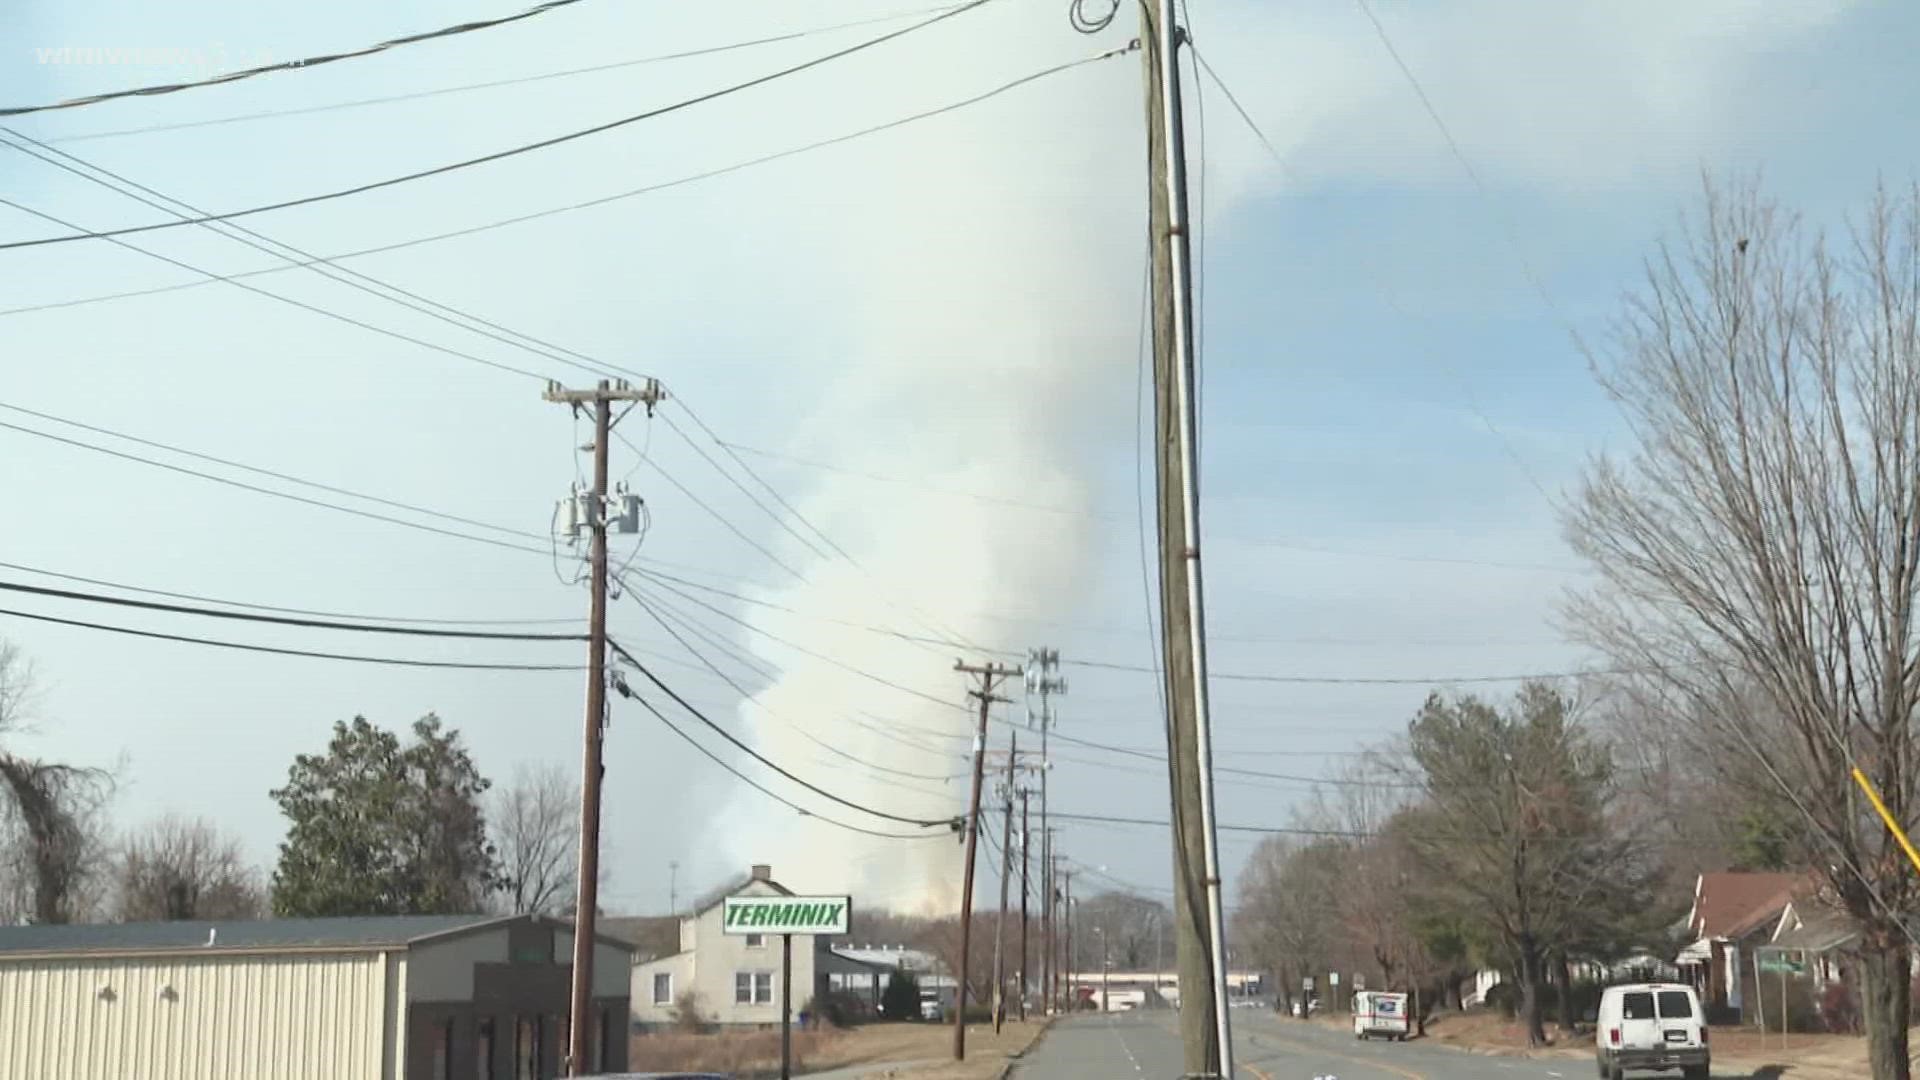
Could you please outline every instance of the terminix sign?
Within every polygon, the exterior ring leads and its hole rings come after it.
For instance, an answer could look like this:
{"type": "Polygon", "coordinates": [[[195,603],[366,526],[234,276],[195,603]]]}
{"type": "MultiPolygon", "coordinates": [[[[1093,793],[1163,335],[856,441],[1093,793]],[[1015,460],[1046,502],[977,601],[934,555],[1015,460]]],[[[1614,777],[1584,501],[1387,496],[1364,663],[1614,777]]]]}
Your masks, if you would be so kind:
{"type": "Polygon", "coordinates": [[[848,896],[818,897],[783,896],[731,896],[724,900],[723,929],[726,934],[779,934],[839,936],[849,933],[851,900],[848,896]]]}

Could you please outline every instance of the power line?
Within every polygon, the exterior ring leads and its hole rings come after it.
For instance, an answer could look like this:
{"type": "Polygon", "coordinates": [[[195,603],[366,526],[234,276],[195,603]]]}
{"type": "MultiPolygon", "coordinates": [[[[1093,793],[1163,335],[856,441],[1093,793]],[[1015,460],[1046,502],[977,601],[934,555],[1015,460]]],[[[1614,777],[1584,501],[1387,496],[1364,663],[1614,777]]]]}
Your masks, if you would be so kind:
{"type": "MultiPolygon", "coordinates": [[[[1435,356],[1439,363],[1459,385],[1469,409],[1501,446],[1504,453],[1534,489],[1550,505],[1554,505],[1554,499],[1537,477],[1502,429],[1486,413],[1465,377],[1443,356],[1435,356]]],[[[1253,133],[1283,174],[1293,177],[1291,166],[1251,116],[1224,80],[1197,47],[1192,47],[1195,58],[1207,76],[1227,99],[1243,122],[1253,133]]],[[[1385,277],[1376,266],[1369,266],[1369,279],[1376,287],[1387,306],[1405,321],[1410,319],[1385,286],[1385,277]]]]}
{"type": "Polygon", "coordinates": [[[980,103],[1040,79],[1110,58],[1110,52],[1050,67],[967,98],[844,134],[819,140],[696,173],[608,195],[440,233],[354,250],[287,266],[275,266],[220,276],[189,267],[206,279],[155,287],[5,309],[0,309],[0,317],[159,294],[195,288],[218,281],[230,281],[283,272],[316,263],[336,264],[341,261],[396,251],[475,234],[616,202],[742,171],[749,168],[863,138],[980,103]]]}
{"type": "Polygon", "coordinates": [[[781,43],[832,32],[950,10],[957,5],[944,5],[843,22],[718,45],[645,56],[621,61],[405,93],[284,109],[278,109],[200,120],[76,134],[47,139],[47,143],[69,143],[193,129],[278,118],[308,115],[465,93],[473,91],[534,83],[683,59],[697,58],[765,45],[781,43]]]}
{"type": "Polygon", "coordinates": [[[332,619],[424,625],[546,625],[579,624],[579,618],[500,619],[461,619],[427,618],[358,614],[262,604],[216,598],[200,594],[171,591],[133,585],[122,582],[79,575],[11,562],[0,561],[0,567],[53,578],[136,593],[253,610],[332,619]]]}
{"type": "MultiPolygon", "coordinates": [[[[790,781],[843,806],[880,818],[928,828],[953,825],[953,819],[927,819],[895,814],[871,808],[847,799],[801,778],[765,757],[709,718],[655,675],[631,653],[616,642],[609,640],[608,645],[612,649],[684,710],[737,748],[790,781]]],[[[624,696],[633,697],[632,693],[621,680],[614,685],[624,696]]]]}
{"type": "Polygon", "coordinates": [[[529,552],[545,557],[550,553],[544,549],[451,530],[251,484],[226,477],[127,453],[43,431],[0,421],[0,428],[15,431],[124,460],[210,481],[243,490],[443,536],[458,538],[505,549],[529,552]]]}
{"type": "Polygon", "coordinates": [[[539,672],[577,672],[584,669],[579,665],[543,665],[419,660],[299,650],[157,632],[0,608],[0,615],[65,626],[95,630],[143,638],[278,655],[406,667],[477,670],[539,672]]]}
{"type": "Polygon", "coordinates": [[[946,708],[950,708],[964,713],[968,711],[964,705],[913,688],[849,664],[831,656],[801,646],[688,594],[663,581],[662,576],[641,568],[637,573],[702,608],[788,648],[878,684],[946,708]]]}
{"type": "MultiPolygon", "coordinates": [[[[1221,824],[1216,826],[1220,831],[1250,833],[1268,835],[1282,835],[1337,839],[1375,839],[1380,834],[1363,831],[1266,826],[1221,824]]],[[[1062,820],[1087,823],[1165,828],[1172,827],[1167,820],[1101,815],[1078,814],[1053,810],[1050,816],[1062,820]]]]}
{"type": "Polygon", "coordinates": [[[743,773],[676,725],[651,703],[633,693],[621,683],[615,686],[622,695],[638,702],[667,728],[720,767],[757,791],[795,811],[799,814],[848,831],[881,838],[922,840],[939,838],[939,834],[886,832],[844,822],[813,812],[780,795],[743,773]]]}
{"type": "MultiPolygon", "coordinates": [[[[455,349],[383,327],[312,304],[266,290],[237,280],[239,275],[221,275],[184,261],[143,248],[112,236],[111,241],[117,245],[213,280],[225,281],[256,295],[262,296],[397,340],[499,370],[546,382],[546,377],[537,372],[455,349]]],[[[9,199],[0,198],[0,204],[43,219],[69,227],[77,227],[73,223],[9,199]]],[[[182,219],[178,224],[187,224],[189,219],[182,219]]],[[[17,149],[17,144],[5,143],[17,149]]]]}
{"type": "MultiPolygon", "coordinates": [[[[682,403],[682,408],[703,433],[731,459],[737,467],[769,494],[785,512],[810,530],[834,553],[875,586],[885,585],[876,574],[803,513],[775,487],[749,465],[694,412],[682,403]]],[[[933,631],[959,640],[969,649],[978,652],[983,648],[927,614],[908,600],[903,603],[907,615],[933,631]]],[[[818,556],[825,559],[825,554],[789,525],[785,519],[761,503],[696,445],[695,449],[717,470],[726,475],[758,506],[818,556]]],[[[690,437],[678,429],[669,416],[664,418],[670,427],[691,445],[695,445],[690,437]]],[[[891,607],[895,606],[882,594],[882,600],[891,607]]],[[[914,641],[910,636],[902,635],[903,640],[914,641]]]]}
{"type": "MultiPolygon", "coordinates": [[[[607,375],[609,366],[594,359],[349,268],[337,266],[306,251],[242,225],[222,222],[203,224],[207,230],[306,269],[328,279],[464,330],[597,375],[607,375]]],[[[206,212],[201,208],[14,130],[0,127],[1,133],[34,145],[23,146],[0,137],[0,143],[37,159],[182,220],[206,212]]],[[[167,261],[174,261],[118,240],[120,246],[167,261]]],[[[319,309],[320,314],[344,318],[330,309],[319,309]]],[[[228,277],[224,279],[238,287],[252,289],[228,277]]],[[[383,327],[366,327],[391,336],[383,327]]]]}
{"type": "Polygon", "coordinates": [[[662,116],[753,88],[814,68],[924,29],[993,1],[972,0],[965,4],[909,26],[755,78],[609,122],[468,159],[351,187],[225,213],[181,220],[0,243],[0,250],[50,245],[81,240],[101,239],[175,228],[184,225],[226,220],[319,203],[379,190],[541,150],[662,116]]]}
{"type": "MultiPolygon", "coordinates": [[[[721,442],[728,449],[789,464],[886,484],[910,487],[942,495],[1042,513],[1104,521],[1134,523],[1137,519],[1121,513],[1080,509],[949,487],[910,478],[873,472],[730,442],[721,442]]],[[[1585,573],[1583,567],[1547,563],[1363,551],[1327,545],[1315,545],[1269,538],[1225,535],[1215,538],[1215,542],[1243,543],[1256,546],[1349,557],[1423,564],[1463,565],[1558,573],[1585,573]]]]}
{"type": "MultiPolygon", "coordinates": [[[[1215,765],[1214,772],[1223,774],[1318,786],[1322,785],[1338,787],[1374,787],[1416,789],[1423,785],[1403,782],[1316,777],[1215,765]]],[[[1067,743],[1107,752],[1165,764],[1167,758],[1161,753],[1136,748],[1115,746],[1079,738],[1054,731],[1053,737],[1067,743]]]]}
{"type": "MultiPolygon", "coordinates": [[[[772,718],[781,722],[819,748],[864,768],[922,779],[946,779],[902,772],[867,762],[830,742],[817,737],[800,724],[768,708],[760,702],[757,695],[743,687],[698,650],[635,590],[630,588],[626,591],[650,617],[705,668],[739,694],[741,699],[772,718]]],[[[698,629],[683,616],[676,616],[691,632],[698,629]]],[[[924,795],[939,795],[944,794],[914,787],[912,790],[924,795]]],[[[727,649],[721,648],[737,661],[739,657],[727,649]]],[[[755,671],[763,678],[773,678],[764,672],[755,671]]],[[[718,646],[711,638],[708,643],[718,646]]]]}
{"type": "MultiPolygon", "coordinates": [[[[1470,160],[1419,78],[1394,43],[1391,36],[1368,0],[1356,0],[1357,6],[1370,23],[1378,39],[1419,100],[1426,114],[1444,140],[1450,152],[1473,184],[1484,203],[1492,210],[1495,206],[1489,189],[1470,160]]],[[[1520,242],[1512,221],[1496,210],[1495,215],[1506,232],[1506,238],[1520,260],[1525,276],[1555,317],[1571,330],[1571,325],[1559,308],[1520,242]]]]}
{"type": "Polygon", "coordinates": [[[386,498],[351,489],[310,480],[289,474],[84,422],[0,401],[1,409],[97,434],[119,439],[139,445],[337,495],[417,513],[422,515],[525,539],[545,540],[541,534],[431,509],[414,503],[386,498]]]}
{"type": "Polygon", "coordinates": [[[151,86],[96,94],[49,104],[0,108],[1,117],[81,107],[128,97],[161,95],[237,81],[275,72],[306,69],[339,61],[371,55],[398,47],[487,29],[528,19],[580,2],[580,0],[547,0],[517,14],[485,20],[478,20],[396,38],[349,51],[317,55],[259,66],[192,81],[151,86]]]}
{"type": "Polygon", "coordinates": [[[195,606],[148,601],[4,581],[0,581],[0,591],[110,605],[143,610],[169,612],[230,620],[318,629],[471,640],[536,641],[587,641],[586,634],[541,633],[444,629],[371,624],[220,610],[195,606]]]}
{"type": "MultiPolygon", "coordinates": [[[[646,457],[644,462],[681,494],[732,534],[792,577],[804,581],[806,576],[788,564],[770,549],[749,535],[650,457],[646,457]]],[[[614,437],[638,454],[640,449],[622,434],[616,432],[614,437]]]]}
{"type": "MultiPolygon", "coordinates": [[[[1594,675],[1632,674],[1628,669],[1603,668],[1583,671],[1574,670],[1509,674],[1479,674],[1420,677],[1283,675],[1210,671],[1207,676],[1212,680],[1283,684],[1346,685],[1440,685],[1562,680],[1594,675]]],[[[1157,669],[1145,665],[1089,660],[1064,660],[1062,664],[1096,669],[1157,675],[1157,669]]]]}

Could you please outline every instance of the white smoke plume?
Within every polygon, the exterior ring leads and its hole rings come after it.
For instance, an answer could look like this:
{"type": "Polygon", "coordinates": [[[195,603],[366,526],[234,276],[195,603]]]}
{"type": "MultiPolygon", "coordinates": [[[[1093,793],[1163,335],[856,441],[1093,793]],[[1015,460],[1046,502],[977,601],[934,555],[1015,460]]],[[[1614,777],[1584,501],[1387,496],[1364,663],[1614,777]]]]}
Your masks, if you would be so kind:
{"type": "MultiPolygon", "coordinates": [[[[826,302],[844,315],[845,362],[821,379],[814,414],[789,449],[797,455],[943,488],[1091,510],[1104,448],[1131,444],[1144,235],[1137,56],[1123,56],[1028,87],[976,109],[918,125],[847,155],[826,189],[805,193],[832,221],[826,302]]],[[[1026,510],[839,474],[815,474],[793,502],[865,569],[788,542],[781,554],[808,578],[763,598],[810,614],[1023,653],[1034,630],[988,617],[997,612],[1063,612],[1080,596],[1097,539],[1091,518],[1026,510]]],[[[745,617],[818,653],[949,702],[941,706],[752,636],[754,652],[786,673],[739,714],[768,756],[858,803],[910,816],[944,819],[964,811],[973,724],[954,659],[985,660],[971,649],[911,643],[861,629],[754,608],[745,617]],[[809,735],[869,765],[866,769],[820,748],[809,735]]],[[[866,837],[796,816],[744,790],[716,824],[734,865],[772,861],[777,878],[801,887],[852,891],[858,904],[941,913],[957,906],[963,856],[951,832],[917,842],[866,837]]],[[[1053,32],[1035,34],[1032,9],[982,10],[956,39],[996,42],[991,57],[947,49],[938,79],[912,78],[913,64],[898,67],[902,85],[940,84],[949,99],[1126,41],[1079,37],[1067,28],[1063,3],[1053,32]]],[[[781,788],[823,815],[886,832],[915,831],[786,787],[781,788]]],[[[991,881],[984,841],[978,882],[991,881]]],[[[1006,730],[995,724],[990,742],[1004,747],[1006,730]]]]}

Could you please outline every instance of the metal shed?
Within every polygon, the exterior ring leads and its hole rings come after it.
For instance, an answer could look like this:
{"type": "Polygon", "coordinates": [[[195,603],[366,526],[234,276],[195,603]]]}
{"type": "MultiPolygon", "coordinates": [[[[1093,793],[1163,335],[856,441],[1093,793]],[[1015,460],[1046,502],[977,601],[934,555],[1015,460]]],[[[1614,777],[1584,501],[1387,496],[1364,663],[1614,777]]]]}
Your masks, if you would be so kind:
{"type": "MultiPolygon", "coordinates": [[[[104,1077],[185,1080],[230,1076],[261,1080],[541,1080],[558,1075],[566,1039],[572,931],[566,924],[535,917],[463,915],[55,926],[0,927],[0,1080],[97,1080],[104,1077]]],[[[595,954],[595,1069],[616,1070],[626,1067],[630,949],[602,936],[595,954]]]]}

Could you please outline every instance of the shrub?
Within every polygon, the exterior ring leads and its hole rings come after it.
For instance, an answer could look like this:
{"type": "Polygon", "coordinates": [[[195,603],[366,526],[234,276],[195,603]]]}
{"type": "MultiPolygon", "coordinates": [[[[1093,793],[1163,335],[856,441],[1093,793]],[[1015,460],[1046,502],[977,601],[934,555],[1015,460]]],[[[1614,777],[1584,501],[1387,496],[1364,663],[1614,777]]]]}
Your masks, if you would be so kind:
{"type": "Polygon", "coordinates": [[[1509,982],[1501,982],[1490,988],[1484,996],[1484,1005],[1490,1009],[1497,1009],[1504,1018],[1511,1019],[1516,1018],[1519,1002],[1518,987],[1509,982]]]}
{"type": "Polygon", "coordinates": [[[886,987],[883,991],[880,1005],[881,1015],[888,1020],[905,1021],[918,1021],[922,1019],[921,988],[916,976],[910,971],[897,971],[892,974],[886,987]]]}
{"type": "Polygon", "coordinates": [[[698,1034],[706,1029],[706,1018],[704,1014],[704,1000],[701,994],[696,990],[690,988],[685,990],[676,998],[673,1011],[675,1030],[688,1034],[698,1034]]]}
{"type": "Polygon", "coordinates": [[[813,1026],[824,1024],[840,1029],[846,1029],[870,1018],[870,1010],[865,1001],[858,996],[844,992],[830,992],[824,996],[808,1000],[802,1007],[802,1013],[808,1016],[813,1026]]]}

